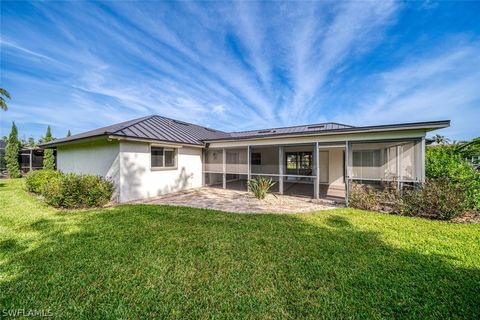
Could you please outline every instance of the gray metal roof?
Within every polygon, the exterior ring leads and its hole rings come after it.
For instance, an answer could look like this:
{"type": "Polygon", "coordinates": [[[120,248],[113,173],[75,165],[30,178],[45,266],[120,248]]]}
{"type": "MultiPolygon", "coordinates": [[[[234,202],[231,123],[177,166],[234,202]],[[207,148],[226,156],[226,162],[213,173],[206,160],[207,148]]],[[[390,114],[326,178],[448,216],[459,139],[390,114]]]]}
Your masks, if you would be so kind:
{"type": "Polygon", "coordinates": [[[100,128],[53,141],[48,143],[42,144],[42,146],[52,146],[72,141],[101,136],[112,136],[125,137],[158,141],[172,142],[184,144],[199,145],[204,145],[203,140],[229,137],[228,133],[177,120],[172,119],[156,115],[152,115],[100,128]]]}
{"type": "Polygon", "coordinates": [[[262,136],[279,135],[300,133],[307,132],[311,132],[328,131],[337,129],[348,128],[353,128],[353,126],[342,124],[330,122],[328,123],[322,123],[305,125],[286,127],[273,128],[235,132],[230,133],[230,138],[246,138],[262,136]]]}
{"type": "Polygon", "coordinates": [[[336,134],[336,133],[386,131],[393,130],[399,130],[422,129],[431,130],[448,127],[450,126],[450,120],[443,120],[439,121],[431,121],[425,122],[405,123],[370,126],[361,126],[357,127],[353,126],[335,123],[325,123],[292,127],[249,131],[231,133],[229,137],[225,137],[205,140],[207,142],[252,139],[275,137],[295,135],[336,134]]]}
{"type": "Polygon", "coordinates": [[[88,138],[104,136],[112,136],[155,141],[159,141],[202,146],[206,142],[263,138],[282,136],[297,135],[326,134],[339,132],[368,131],[398,130],[415,128],[436,129],[450,126],[450,120],[397,124],[377,126],[356,127],[348,125],[331,122],[288,127],[284,127],[228,133],[177,120],[156,115],[152,115],[89,131],[64,138],[55,140],[41,145],[41,147],[49,146],[50,147],[69,142],[88,138]]]}

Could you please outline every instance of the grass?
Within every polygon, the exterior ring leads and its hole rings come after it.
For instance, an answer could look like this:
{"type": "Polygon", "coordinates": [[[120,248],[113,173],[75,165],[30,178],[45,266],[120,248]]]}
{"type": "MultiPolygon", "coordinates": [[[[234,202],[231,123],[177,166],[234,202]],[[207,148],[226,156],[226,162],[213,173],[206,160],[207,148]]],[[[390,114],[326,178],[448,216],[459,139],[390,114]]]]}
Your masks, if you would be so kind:
{"type": "Polygon", "coordinates": [[[70,211],[60,211],[47,206],[24,191],[22,180],[5,180],[0,188],[0,313],[11,309],[48,310],[56,318],[261,318],[266,319],[291,318],[479,318],[480,250],[480,225],[463,225],[388,215],[349,209],[339,209],[308,214],[286,215],[237,214],[207,210],[164,206],[126,205],[105,209],[70,211]]]}

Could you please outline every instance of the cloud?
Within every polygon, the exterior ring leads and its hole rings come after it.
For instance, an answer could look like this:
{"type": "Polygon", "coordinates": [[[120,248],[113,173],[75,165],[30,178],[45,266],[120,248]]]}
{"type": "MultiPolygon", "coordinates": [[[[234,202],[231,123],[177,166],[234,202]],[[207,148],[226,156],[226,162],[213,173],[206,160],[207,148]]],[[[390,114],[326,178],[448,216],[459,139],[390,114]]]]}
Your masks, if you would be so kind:
{"type": "MultiPolygon", "coordinates": [[[[459,135],[469,135],[475,128],[470,115],[479,96],[475,89],[478,78],[475,68],[478,64],[478,32],[462,41],[453,42],[440,35],[426,45],[420,42],[421,29],[415,39],[401,31],[411,24],[403,10],[407,5],[392,1],[372,2],[265,2],[146,2],[140,7],[128,2],[91,3],[87,2],[40,3],[8,2],[3,5],[2,52],[2,84],[13,93],[9,111],[1,115],[3,122],[18,121],[20,129],[40,134],[45,124],[50,124],[62,134],[70,128],[76,132],[154,113],[210,126],[229,131],[335,120],[363,124],[450,117],[467,129],[454,132],[459,135]],[[452,104],[462,114],[453,114],[452,104]],[[414,112],[421,104],[422,112],[414,112]]],[[[434,13],[445,9],[440,5],[429,9],[434,13]]]]}
{"type": "Polygon", "coordinates": [[[359,125],[451,119],[454,127],[444,131],[449,135],[474,137],[475,133],[470,131],[474,124],[472,118],[465,115],[478,113],[480,98],[479,84],[480,80],[480,44],[448,43],[448,51],[441,48],[440,53],[430,54],[406,61],[394,69],[370,76],[369,82],[374,89],[366,92],[358,98],[361,102],[347,113],[336,117],[336,120],[359,125]]]}
{"type": "Polygon", "coordinates": [[[215,105],[214,107],[213,105],[212,111],[217,114],[224,114],[226,110],[225,106],[221,105],[215,105]]]}

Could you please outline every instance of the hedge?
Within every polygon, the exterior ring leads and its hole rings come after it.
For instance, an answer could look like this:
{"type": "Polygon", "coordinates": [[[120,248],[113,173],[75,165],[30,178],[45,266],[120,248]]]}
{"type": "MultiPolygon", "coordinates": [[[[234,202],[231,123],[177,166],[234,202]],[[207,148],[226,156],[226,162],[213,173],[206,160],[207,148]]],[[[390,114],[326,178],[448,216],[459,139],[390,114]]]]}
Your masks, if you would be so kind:
{"type": "Polygon", "coordinates": [[[42,195],[47,203],[55,207],[70,208],[79,208],[98,207],[107,204],[110,200],[114,190],[114,186],[112,182],[102,177],[84,174],[79,174],[69,173],[65,174],[54,170],[39,170],[30,172],[26,177],[26,188],[31,192],[42,195]]]}

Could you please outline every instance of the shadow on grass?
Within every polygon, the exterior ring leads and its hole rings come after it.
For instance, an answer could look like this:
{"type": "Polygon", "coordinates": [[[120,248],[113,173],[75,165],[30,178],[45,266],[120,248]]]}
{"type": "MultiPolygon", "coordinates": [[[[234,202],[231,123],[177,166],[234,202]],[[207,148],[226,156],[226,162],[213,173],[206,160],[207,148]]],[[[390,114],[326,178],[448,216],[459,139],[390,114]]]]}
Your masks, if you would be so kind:
{"type": "MultiPolygon", "coordinates": [[[[137,205],[121,206],[108,210],[78,213],[75,231],[66,232],[64,223],[56,224],[42,221],[30,227],[42,233],[42,242],[31,251],[18,253],[7,261],[3,268],[19,269],[16,277],[0,283],[0,304],[4,308],[50,309],[54,316],[94,318],[136,318],[159,317],[187,318],[208,317],[299,318],[386,318],[478,318],[480,311],[477,300],[480,271],[453,267],[446,257],[421,254],[392,247],[381,241],[376,233],[357,230],[346,218],[333,214],[322,224],[313,224],[294,216],[276,215],[239,215],[194,209],[137,205]]],[[[9,247],[15,245],[11,242],[2,245],[9,247]]]]}

